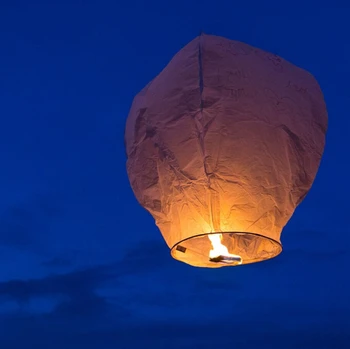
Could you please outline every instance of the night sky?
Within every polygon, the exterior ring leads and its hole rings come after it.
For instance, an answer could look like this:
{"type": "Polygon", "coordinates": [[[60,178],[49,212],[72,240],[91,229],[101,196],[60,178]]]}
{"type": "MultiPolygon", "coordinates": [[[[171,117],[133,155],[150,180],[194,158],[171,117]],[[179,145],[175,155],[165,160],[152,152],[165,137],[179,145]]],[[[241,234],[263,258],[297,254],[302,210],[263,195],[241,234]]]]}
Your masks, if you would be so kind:
{"type": "Polygon", "coordinates": [[[1,1],[0,6],[0,165],[0,349],[70,349],[199,348],[334,349],[350,347],[350,210],[349,152],[350,108],[350,6],[330,1],[328,8],[319,1],[259,1],[241,2],[230,0],[194,1],[189,0],[165,1],[105,1],[1,1]],[[124,125],[134,95],[160,71],[177,51],[202,31],[244,42],[279,55],[314,74],[323,90],[329,113],[329,127],[324,157],[313,187],[282,233],[283,252],[279,257],[265,262],[240,267],[215,270],[191,267],[172,259],[168,249],[152,218],[137,202],[130,187],[125,168],[124,125]]]}

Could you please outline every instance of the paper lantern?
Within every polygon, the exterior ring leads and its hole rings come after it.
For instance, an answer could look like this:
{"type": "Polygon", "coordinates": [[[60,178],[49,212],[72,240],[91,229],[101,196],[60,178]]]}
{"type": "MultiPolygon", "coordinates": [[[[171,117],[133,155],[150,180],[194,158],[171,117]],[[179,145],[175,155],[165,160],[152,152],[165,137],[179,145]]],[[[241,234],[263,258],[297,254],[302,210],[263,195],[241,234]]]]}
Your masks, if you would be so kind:
{"type": "Polygon", "coordinates": [[[282,230],[311,187],[319,166],[324,147],[327,124],[327,112],[321,90],[312,75],[279,57],[243,43],[215,36],[200,35],[178,52],[162,72],[135,97],[126,123],[125,140],[127,156],[127,171],[132,188],[139,203],[152,214],[174,258],[194,266],[205,267],[219,267],[258,262],[277,256],[282,250],[280,239],[282,230]]]}

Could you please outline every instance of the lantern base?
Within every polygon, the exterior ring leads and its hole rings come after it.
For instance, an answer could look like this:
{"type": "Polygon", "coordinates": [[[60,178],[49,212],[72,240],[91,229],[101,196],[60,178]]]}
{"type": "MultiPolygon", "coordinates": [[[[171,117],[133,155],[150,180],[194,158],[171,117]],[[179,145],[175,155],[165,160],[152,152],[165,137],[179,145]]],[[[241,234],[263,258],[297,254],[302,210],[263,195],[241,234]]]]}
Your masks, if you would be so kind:
{"type": "Polygon", "coordinates": [[[213,248],[207,234],[197,235],[183,240],[174,245],[171,250],[171,254],[173,258],[190,265],[199,267],[216,268],[227,266],[233,266],[258,262],[273,258],[280,254],[282,250],[282,245],[277,241],[262,235],[246,232],[218,232],[213,234],[222,234],[221,243],[227,247],[229,254],[241,257],[240,263],[235,262],[235,257],[222,255],[215,258],[210,258],[209,253],[213,248]]]}

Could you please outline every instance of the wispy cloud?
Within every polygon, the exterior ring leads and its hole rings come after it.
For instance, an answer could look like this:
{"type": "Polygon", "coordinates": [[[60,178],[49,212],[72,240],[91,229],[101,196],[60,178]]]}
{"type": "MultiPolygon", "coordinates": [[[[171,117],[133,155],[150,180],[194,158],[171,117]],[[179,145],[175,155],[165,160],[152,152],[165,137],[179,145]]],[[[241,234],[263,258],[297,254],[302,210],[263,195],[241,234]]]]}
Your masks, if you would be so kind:
{"type": "Polygon", "coordinates": [[[42,296],[63,295],[67,296],[70,298],[78,298],[84,295],[90,295],[96,286],[112,276],[110,269],[110,266],[97,266],[93,268],[72,272],[67,274],[59,275],[51,275],[41,279],[21,280],[13,280],[0,283],[0,296],[12,299],[19,302],[25,302],[34,297],[42,296]]]}
{"type": "Polygon", "coordinates": [[[71,267],[73,264],[74,263],[72,259],[67,256],[57,256],[43,262],[42,263],[43,266],[45,267],[52,268],[71,267]]]}
{"type": "MultiPolygon", "coordinates": [[[[98,312],[104,310],[108,301],[107,297],[102,296],[96,291],[105,287],[112,283],[114,290],[113,292],[118,294],[118,289],[121,285],[120,278],[127,277],[137,274],[148,273],[166,265],[167,259],[170,263],[172,261],[165,255],[163,247],[158,242],[148,241],[142,241],[130,249],[120,261],[111,264],[94,266],[59,274],[53,274],[40,278],[36,278],[25,280],[13,280],[0,282],[0,300],[15,302],[22,306],[22,309],[29,309],[26,305],[36,299],[59,299],[60,301],[55,309],[56,314],[64,315],[84,314],[98,312]]],[[[68,258],[57,258],[57,257],[42,264],[50,268],[58,266],[70,266],[74,263],[68,258]]]]}
{"type": "Polygon", "coordinates": [[[0,245],[5,246],[13,247],[21,249],[35,249],[35,245],[40,241],[40,236],[47,232],[54,220],[62,214],[62,212],[56,204],[57,202],[56,198],[49,196],[39,196],[37,199],[11,206],[4,211],[0,213],[0,228],[1,232],[0,237],[0,245]]]}
{"type": "Polygon", "coordinates": [[[319,325],[307,327],[288,328],[288,323],[278,325],[272,324],[268,320],[260,323],[258,329],[256,322],[231,322],[227,319],[223,321],[216,319],[206,325],[194,323],[190,324],[178,322],[170,324],[138,323],[126,326],[121,322],[107,329],[83,329],[78,326],[75,330],[64,327],[54,327],[52,322],[37,318],[36,319],[22,318],[15,322],[9,322],[2,324],[6,334],[2,339],[2,344],[6,349],[20,347],[24,349],[30,348],[43,349],[48,347],[55,349],[65,348],[70,349],[79,347],[88,349],[102,348],[109,349],[118,348],[122,349],[145,348],[151,347],[157,349],[167,348],[171,349],[182,348],[187,349],[200,347],[206,349],[212,348],[214,342],[217,347],[261,348],[276,349],[284,348],[289,349],[301,348],[314,349],[343,349],[348,348],[349,334],[343,330],[329,329],[319,325]],[[21,336],[15,336],[14,332],[21,333],[21,336]]]}
{"type": "MultiPolygon", "coordinates": [[[[344,325],[349,310],[349,304],[344,303],[344,295],[338,290],[338,298],[327,306],[322,303],[333,293],[337,291],[337,285],[329,285],[320,273],[315,274],[309,283],[305,274],[298,274],[299,270],[309,264],[311,273],[319,269],[320,260],[309,263],[303,253],[295,252],[299,257],[294,264],[282,257],[265,263],[237,268],[226,268],[218,270],[191,268],[172,259],[164,243],[157,241],[140,241],[115,263],[90,267],[30,280],[14,280],[0,283],[0,297],[7,305],[6,314],[0,315],[0,326],[12,334],[0,334],[1,341],[8,344],[7,348],[17,347],[14,331],[19,331],[35,348],[40,349],[48,346],[49,336],[58,340],[50,348],[57,349],[61,346],[70,349],[69,345],[87,348],[134,348],[151,346],[155,348],[191,348],[195,347],[210,348],[206,343],[215,341],[218,346],[236,346],[276,348],[325,348],[333,341],[335,349],[345,348],[346,334],[344,325]],[[41,302],[42,313],[34,313],[29,305],[34,302],[41,302]],[[13,304],[19,305],[20,310],[13,308],[13,304]],[[307,281],[307,292],[302,288],[307,281]],[[294,304],[290,299],[299,299],[294,304]],[[45,327],[45,334],[39,335],[45,327]]],[[[47,267],[69,263],[70,257],[62,260],[50,260],[47,267]]],[[[286,255],[295,253],[286,249],[286,255]]]]}

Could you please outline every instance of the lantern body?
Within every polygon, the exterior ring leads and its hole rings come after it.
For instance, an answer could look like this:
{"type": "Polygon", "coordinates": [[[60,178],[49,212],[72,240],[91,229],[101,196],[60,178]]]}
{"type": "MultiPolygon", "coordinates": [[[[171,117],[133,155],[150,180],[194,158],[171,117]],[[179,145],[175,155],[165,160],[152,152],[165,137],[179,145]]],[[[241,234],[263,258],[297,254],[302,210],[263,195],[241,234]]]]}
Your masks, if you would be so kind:
{"type": "Polygon", "coordinates": [[[327,124],[327,112],[322,93],[316,81],[309,73],[274,55],[242,43],[215,36],[201,35],[179,51],[162,72],[135,97],[126,123],[125,138],[128,176],[135,195],[140,204],[152,214],[174,258],[194,266],[219,267],[225,264],[211,262],[208,257],[211,244],[207,234],[222,233],[222,240],[229,252],[241,255],[244,264],[265,260],[278,255],[282,249],[280,241],[281,231],[311,187],[319,166],[324,147],[327,124]]]}

